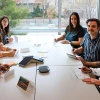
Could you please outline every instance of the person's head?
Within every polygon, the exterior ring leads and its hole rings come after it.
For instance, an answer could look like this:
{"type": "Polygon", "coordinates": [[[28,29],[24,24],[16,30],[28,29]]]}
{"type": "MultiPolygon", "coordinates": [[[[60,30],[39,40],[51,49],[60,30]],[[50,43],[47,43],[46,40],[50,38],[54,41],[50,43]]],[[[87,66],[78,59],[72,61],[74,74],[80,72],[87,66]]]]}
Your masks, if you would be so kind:
{"type": "Polygon", "coordinates": [[[89,19],[86,21],[88,33],[93,36],[97,35],[99,30],[100,30],[100,21],[99,20],[95,18],[90,18],[92,19],[89,19]]]}
{"type": "Polygon", "coordinates": [[[7,16],[2,16],[0,19],[0,25],[1,29],[5,29],[6,34],[10,33],[9,32],[9,20],[7,16]]]}
{"type": "Polygon", "coordinates": [[[99,21],[99,32],[100,30],[100,19],[99,21]]]}
{"type": "Polygon", "coordinates": [[[70,28],[76,28],[80,26],[80,20],[79,16],[77,12],[73,12],[70,16],[69,23],[70,28]]]}

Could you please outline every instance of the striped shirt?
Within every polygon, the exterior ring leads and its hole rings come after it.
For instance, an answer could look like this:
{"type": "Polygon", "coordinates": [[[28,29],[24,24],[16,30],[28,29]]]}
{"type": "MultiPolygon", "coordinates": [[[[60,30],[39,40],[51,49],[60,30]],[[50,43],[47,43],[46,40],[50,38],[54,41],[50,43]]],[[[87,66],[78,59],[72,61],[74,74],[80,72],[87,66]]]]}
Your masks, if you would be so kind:
{"type": "Polygon", "coordinates": [[[81,45],[84,49],[83,55],[84,53],[83,57],[85,61],[93,62],[98,61],[100,61],[100,33],[98,33],[97,37],[91,40],[90,36],[87,32],[87,35],[86,33],[83,39],[81,45]]]}

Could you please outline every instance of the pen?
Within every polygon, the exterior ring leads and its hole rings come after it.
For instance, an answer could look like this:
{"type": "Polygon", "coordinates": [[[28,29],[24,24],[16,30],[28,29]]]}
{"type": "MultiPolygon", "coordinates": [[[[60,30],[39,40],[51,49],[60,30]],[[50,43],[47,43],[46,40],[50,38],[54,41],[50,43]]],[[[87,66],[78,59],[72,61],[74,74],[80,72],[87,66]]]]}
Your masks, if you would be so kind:
{"type": "Polygon", "coordinates": [[[79,68],[77,69],[81,69],[83,68],[79,68]]]}

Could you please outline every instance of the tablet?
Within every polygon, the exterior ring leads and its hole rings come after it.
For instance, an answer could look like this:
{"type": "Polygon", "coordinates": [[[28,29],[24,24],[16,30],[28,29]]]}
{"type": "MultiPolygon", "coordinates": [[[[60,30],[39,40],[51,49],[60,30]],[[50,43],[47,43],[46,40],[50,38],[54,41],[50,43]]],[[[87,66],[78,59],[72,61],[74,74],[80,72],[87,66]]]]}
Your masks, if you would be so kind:
{"type": "Polygon", "coordinates": [[[23,60],[19,62],[19,66],[22,66],[23,67],[29,64],[30,62],[31,64],[32,58],[33,57],[27,57],[23,58],[23,60]]]}

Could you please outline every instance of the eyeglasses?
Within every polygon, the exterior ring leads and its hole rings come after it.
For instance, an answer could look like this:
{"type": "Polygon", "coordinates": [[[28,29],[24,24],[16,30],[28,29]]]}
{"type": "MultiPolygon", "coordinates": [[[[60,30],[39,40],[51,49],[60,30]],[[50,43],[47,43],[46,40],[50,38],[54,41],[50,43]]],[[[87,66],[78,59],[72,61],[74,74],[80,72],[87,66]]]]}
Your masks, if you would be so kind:
{"type": "Polygon", "coordinates": [[[5,23],[8,23],[8,20],[1,20],[5,23]]]}

